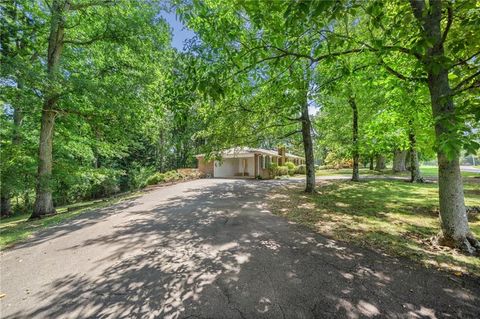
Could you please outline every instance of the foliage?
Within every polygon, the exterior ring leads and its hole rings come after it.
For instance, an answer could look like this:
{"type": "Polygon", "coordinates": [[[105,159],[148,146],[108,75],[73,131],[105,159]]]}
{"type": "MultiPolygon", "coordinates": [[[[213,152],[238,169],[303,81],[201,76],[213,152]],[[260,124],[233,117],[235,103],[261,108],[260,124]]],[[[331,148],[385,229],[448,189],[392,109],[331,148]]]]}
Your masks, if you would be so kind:
{"type": "Polygon", "coordinates": [[[147,178],[146,183],[148,185],[154,185],[165,181],[166,177],[165,174],[161,173],[156,173],[147,178]]]}
{"type": "Polygon", "coordinates": [[[278,165],[277,163],[270,162],[269,164],[268,162],[267,168],[271,177],[275,177],[277,175],[278,165]]]}
{"type": "Polygon", "coordinates": [[[295,175],[297,168],[297,166],[292,162],[285,162],[285,165],[288,169],[288,175],[292,176],[295,175]]]}
{"type": "Polygon", "coordinates": [[[181,169],[177,170],[171,170],[164,173],[157,172],[152,174],[146,179],[145,184],[148,185],[154,185],[166,182],[172,182],[180,180],[195,179],[200,177],[200,173],[195,169],[181,169]]]}
{"type": "Polygon", "coordinates": [[[306,166],[303,164],[296,166],[295,174],[299,174],[304,175],[306,174],[306,166]]]}
{"type": "Polygon", "coordinates": [[[296,166],[293,162],[286,161],[288,162],[285,162],[285,166],[287,166],[289,170],[293,170],[297,167],[296,166]]]}
{"type": "Polygon", "coordinates": [[[280,176],[289,175],[289,171],[290,172],[287,166],[281,166],[279,165],[276,170],[275,176],[280,176]]]}

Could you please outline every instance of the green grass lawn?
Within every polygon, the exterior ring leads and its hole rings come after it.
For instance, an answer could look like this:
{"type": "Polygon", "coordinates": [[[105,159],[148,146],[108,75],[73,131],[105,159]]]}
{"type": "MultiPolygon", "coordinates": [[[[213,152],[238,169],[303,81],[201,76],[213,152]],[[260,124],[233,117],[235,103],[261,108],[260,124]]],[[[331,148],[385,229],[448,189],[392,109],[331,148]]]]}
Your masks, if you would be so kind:
{"type": "Polygon", "coordinates": [[[136,193],[131,193],[112,198],[77,203],[70,205],[57,208],[57,214],[43,218],[39,220],[29,221],[30,213],[20,214],[5,218],[0,219],[0,249],[3,249],[29,237],[34,231],[61,223],[63,221],[71,218],[87,211],[94,209],[102,208],[136,196],[140,193],[136,193]]]}
{"type": "MultiPolygon", "coordinates": [[[[286,188],[275,190],[269,200],[272,212],[309,227],[326,236],[383,251],[392,255],[403,256],[413,259],[427,266],[445,269],[458,273],[469,273],[480,277],[480,258],[463,255],[452,249],[436,245],[434,238],[439,232],[438,203],[438,191],[436,183],[413,184],[400,180],[366,180],[358,183],[342,180],[331,180],[318,183],[318,194],[310,195],[303,193],[300,186],[290,185],[286,188]]],[[[480,179],[465,178],[465,198],[467,206],[480,206],[480,179]]],[[[480,239],[480,215],[469,216],[471,230],[480,239]]]]}
{"type": "MultiPolygon", "coordinates": [[[[389,169],[384,170],[380,172],[362,168],[358,171],[360,171],[360,176],[396,176],[409,177],[411,172],[405,171],[407,172],[394,173],[389,169]]],[[[343,175],[347,176],[351,176],[352,172],[352,168],[346,168],[342,169],[327,169],[317,170],[316,175],[319,176],[343,175]]],[[[438,167],[434,166],[423,166],[420,168],[422,176],[429,178],[436,178],[438,175],[438,167]]],[[[462,177],[480,177],[479,173],[468,172],[462,171],[462,177]]]]}

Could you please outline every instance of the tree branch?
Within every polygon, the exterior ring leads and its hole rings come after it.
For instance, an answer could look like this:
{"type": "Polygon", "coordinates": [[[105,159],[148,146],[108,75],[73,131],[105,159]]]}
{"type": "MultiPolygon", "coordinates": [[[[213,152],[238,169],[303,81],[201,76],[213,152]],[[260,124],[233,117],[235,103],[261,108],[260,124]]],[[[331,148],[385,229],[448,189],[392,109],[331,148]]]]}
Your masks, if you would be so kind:
{"type": "Polygon", "coordinates": [[[427,79],[422,77],[414,77],[406,76],[395,70],[386,64],[383,60],[384,59],[380,59],[381,63],[387,71],[388,72],[394,75],[398,78],[402,80],[409,81],[416,81],[427,82],[427,79]]]}
{"type": "Polygon", "coordinates": [[[447,11],[447,22],[446,27],[443,33],[441,41],[442,45],[444,43],[446,39],[451,26],[453,21],[453,14],[452,3],[450,2],[448,2],[447,11]]]}
{"type": "Polygon", "coordinates": [[[71,39],[63,40],[63,43],[66,44],[81,45],[79,46],[85,45],[89,45],[98,41],[110,39],[115,39],[115,37],[111,35],[108,34],[108,27],[107,25],[105,29],[103,32],[96,35],[89,39],[81,40],[77,40],[71,39]]]}
{"type": "Polygon", "coordinates": [[[476,52],[470,56],[464,59],[457,62],[450,67],[452,68],[456,66],[465,64],[470,60],[477,56],[478,55],[480,55],[480,51],[478,51],[476,52]]]}
{"type": "MultiPolygon", "coordinates": [[[[456,94],[460,92],[465,91],[465,88],[462,88],[462,86],[479,76],[480,76],[480,70],[478,70],[478,71],[469,76],[458,83],[453,89],[454,94],[456,94]]],[[[478,86],[478,83],[476,82],[480,82],[480,79],[478,79],[467,89],[473,88],[478,86]]]]}

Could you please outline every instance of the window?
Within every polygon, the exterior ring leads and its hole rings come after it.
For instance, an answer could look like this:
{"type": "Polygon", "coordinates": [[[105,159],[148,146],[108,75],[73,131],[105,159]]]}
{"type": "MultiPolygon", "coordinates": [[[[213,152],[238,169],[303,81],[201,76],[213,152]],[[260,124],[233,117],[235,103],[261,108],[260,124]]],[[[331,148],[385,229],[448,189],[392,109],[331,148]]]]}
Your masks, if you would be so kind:
{"type": "Polygon", "coordinates": [[[266,157],[265,155],[261,155],[262,161],[262,169],[265,169],[266,167],[266,157]]]}

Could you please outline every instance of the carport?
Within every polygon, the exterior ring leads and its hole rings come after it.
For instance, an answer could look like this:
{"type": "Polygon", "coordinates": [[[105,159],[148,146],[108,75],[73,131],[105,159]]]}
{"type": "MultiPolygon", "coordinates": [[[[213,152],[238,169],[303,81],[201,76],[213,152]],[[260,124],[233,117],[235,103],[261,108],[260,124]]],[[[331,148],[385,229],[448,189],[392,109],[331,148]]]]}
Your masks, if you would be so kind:
{"type": "Polygon", "coordinates": [[[220,161],[215,161],[214,168],[214,176],[224,178],[232,177],[236,177],[255,178],[255,162],[254,155],[247,154],[249,155],[241,155],[233,157],[225,157],[220,161]]]}

